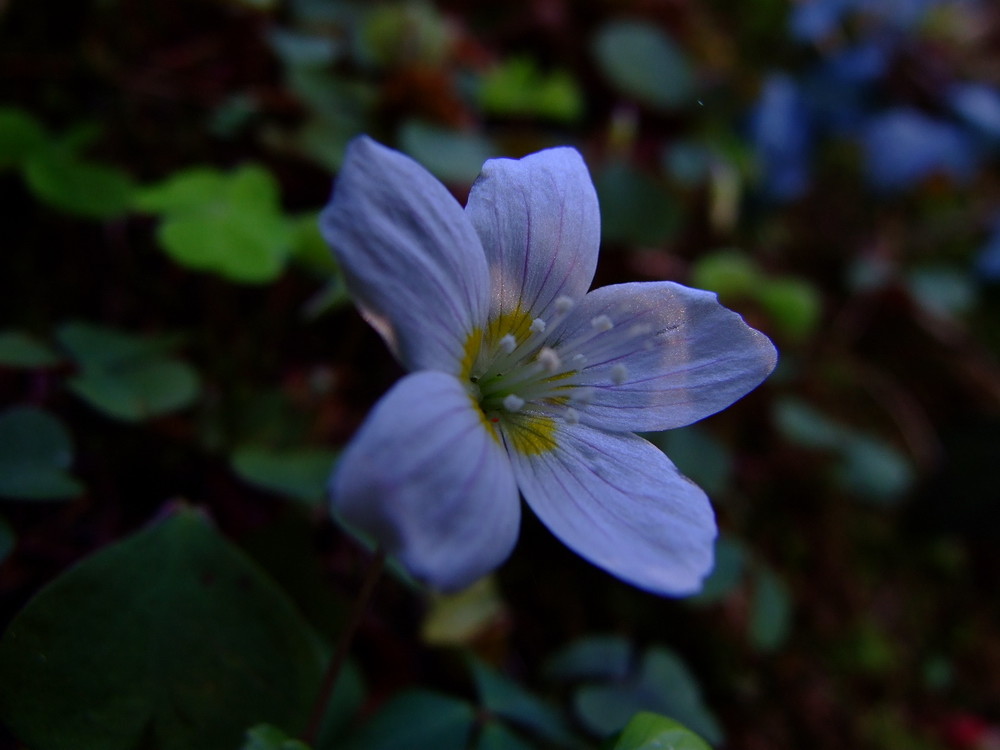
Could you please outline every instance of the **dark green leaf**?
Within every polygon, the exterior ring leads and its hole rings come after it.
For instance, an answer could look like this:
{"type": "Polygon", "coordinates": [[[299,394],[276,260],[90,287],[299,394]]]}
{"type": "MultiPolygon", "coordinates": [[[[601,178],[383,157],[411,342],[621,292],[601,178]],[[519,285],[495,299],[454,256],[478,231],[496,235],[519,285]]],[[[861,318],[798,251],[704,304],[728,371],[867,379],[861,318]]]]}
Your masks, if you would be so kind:
{"type": "Polygon", "coordinates": [[[46,145],[48,136],[44,128],[34,116],[20,109],[12,107],[0,107],[0,169],[20,164],[46,145]]]}
{"type": "Polygon", "coordinates": [[[423,690],[412,690],[397,695],[378,711],[345,745],[350,750],[465,750],[471,734],[475,719],[475,709],[468,703],[445,695],[423,690]]]}
{"type": "Polygon", "coordinates": [[[197,373],[185,363],[169,359],[155,359],[137,363],[111,372],[85,371],[80,375],[69,380],[68,384],[71,390],[95,408],[110,416],[127,421],[138,421],[162,415],[188,406],[197,398],[200,388],[200,383],[197,373]]]}
{"type": "Polygon", "coordinates": [[[513,57],[501,63],[490,71],[481,82],[479,92],[480,103],[485,112],[506,116],[527,117],[538,117],[564,122],[573,122],[579,118],[583,109],[582,94],[574,79],[564,71],[559,70],[544,74],[531,57],[513,57]]]}
{"type": "Polygon", "coordinates": [[[483,728],[475,744],[475,750],[533,750],[534,746],[530,744],[499,722],[490,720],[483,728]]]}
{"type": "Polygon", "coordinates": [[[633,656],[631,644],[624,638],[617,636],[592,636],[575,641],[558,652],[547,663],[545,669],[546,676],[551,680],[574,681],[590,678],[602,678],[612,680],[623,679],[631,669],[633,656]]]}
{"type": "Polygon", "coordinates": [[[790,595],[783,581],[767,568],[759,568],[756,578],[756,585],[750,611],[749,634],[750,641],[757,650],[767,652],[774,651],[786,641],[791,625],[792,606],[790,595]]]}
{"type": "Polygon", "coordinates": [[[318,687],[324,659],[317,640],[284,595],[198,512],[180,507],[163,520],[81,562],[43,589],[14,620],[0,644],[0,715],[19,739],[36,750],[125,750],[154,746],[162,750],[212,750],[238,746],[246,728],[263,722],[296,730],[303,724],[318,687]]]}
{"type": "Polygon", "coordinates": [[[71,498],[82,493],[84,487],[65,471],[72,464],[73,448],[69,433],[58,419],[43,410],[28,406],[17,406],[0,412],[0,496],[38,500],[54,500],[71,498]]]}
{"type": "Polygon", "coordinates": [[[61,357],[50,347],[29,334],[18,330],[0,331],[0,365],[12,367],[30,369],[51,367],[60,363],[61,357]]]}
{"type": "Polygon", "coordinates": [[[550,742],[563,746],[572,745],[573,739],[561,714],[552,707],[513,681],[497,672],[474,657],[470,657],[468,662],[481,702],[489,711],[508,720],[550,742]]]}
{"type": "Polygon", "coordinates": [[[701,427],[696,425],[687,427],[665,431],[648,436],[650,440],[667,454],[683,474],[691,479],[713,496],[723,493],[729,488],[732,473],[733,461],[731,453],[727,446],[701,427]]]}
{"type": "Polygon", "coordinates": [[[232,469],[245,481],[260,487],[314,506],[322,503],[326,494],[326,487],[338,452],[329,449],[306,447],[282,450],[251,446],[238,448],[231,456],[232,469]]]}
{"type": "Polygon", "coordinates": [[[630,21],[612,21],[601,28],[594,41],[593,49],[598,65],[606,77],[620,92],[656,109],[671,110],[693,103],[693,74],[691,66],[683,52],[663,31],[646,23],[630,21]]]}
{"type": "Polygon", "coordinates": [[[117,217],[126,213],[131,203],[135,187],[133,182],[127,174],[116,168],[86,161],[67,151],[57,148],[48,148],[36,152],[24,162],[24,172],[28,185],[37,196],[63,211],[91,218],[104,219],[117,217]]]}
{"type": "Polygon", "coordinates": [[[56,338],[59,343],[79,364],[84,369],[112,369],[119,366],[128,365],[154,358],[170,350],[176,343],[169,338],[160,336],[139,336],[108,327],[81,321],[73,321],[61,325],[56,332],[56,338]]]}
{"type": "Polygon", "coordinates": [[[402,126],[399,136],[400,147],[442,180],[470,185],[478,175],[484,162],[488,159],[497,155],[497,147],[486,138],[477,134],[449,130],[411,119],[402,126]]]}
{"type": "Polygon", "coordinates": [[[698,736],[676,721],[653,713],[642,712],[637,714],[631,719],[614,745],[612,750],[712,750],[709,746],[698,736]]]}
{"type": "Polygon", "coordinates": [[[664,243],[675,235],[680,225],[679,203],[666,189],[664,185],[650,175],[624,162],[616,161],[609,164],[596,175],[595,184],[601,206],[602,236],[605,241],[652,246],[664,243]]]}
{"type": "Polygon", "coordinates": [[[743,546],[739,543],[726,537],[721,536],[716,539],[715,550],[715,563],[711,574],[705,581],[703,588],[698,594],[687,600],[693,604],[711,604],[722,600],[739,585],[743,578],[746,554],[743,546]]]}
{"type": "Polygon", "coordinates": [[[246,734],[246,741],[241,750],[310,750],[306,744],[296,739],[290,737],[282,730],[270,725],[264,724],[250,728],[246,734]]]}

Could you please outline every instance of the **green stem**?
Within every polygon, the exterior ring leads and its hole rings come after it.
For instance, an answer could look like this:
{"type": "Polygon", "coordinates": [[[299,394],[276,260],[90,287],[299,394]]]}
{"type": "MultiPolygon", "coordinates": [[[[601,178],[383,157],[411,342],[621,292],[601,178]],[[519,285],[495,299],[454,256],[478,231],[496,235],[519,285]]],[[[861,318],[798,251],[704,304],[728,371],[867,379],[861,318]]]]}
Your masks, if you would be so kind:
{"type": "Polygon", "coordinates": [[[378,547],[369,566],[353,608],[340,634],[334,652],[329,661],[307,729],[302,736],[302,740],[312,748],[317,740],[328,705],[336,686],[339,675],[349,652],[351,643],[371,600],[374,590],[383,570],[386,557],[385,551],[378,547]]]}

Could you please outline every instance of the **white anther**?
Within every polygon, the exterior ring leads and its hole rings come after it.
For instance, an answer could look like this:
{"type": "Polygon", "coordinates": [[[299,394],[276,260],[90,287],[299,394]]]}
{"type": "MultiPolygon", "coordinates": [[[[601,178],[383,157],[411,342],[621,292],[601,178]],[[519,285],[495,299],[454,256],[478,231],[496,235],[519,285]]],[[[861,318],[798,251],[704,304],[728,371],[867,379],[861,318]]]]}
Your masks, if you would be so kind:
{"type": "Polygon", "coordinates": [[[572,363],[576,366],[581,366],[585,363],[586,359],[585,355],[581,353],[575,353],[571,359],[572,363]]]}
{"type": "Polygon", "coordinates": [[[530,330],[534,332],[539,333],[544,332],[546,328],[546,322],[540,318],[535,318],[530,325],[530,330]]]}
{"type": "Polygon", "coordinates": [[[574,389],[571,394],[570,397],[571,402],[579,404],[587,404],[593,396],[595,391],[592,387],[585,386],[574,389]]]}
{"type": "Polygon", "coordinates": [[[517,343],[515,338],[512,334],[508,333],[499,340],[499,346],[502,351],[508,354],[512,353],[516,347],[517,343]]]}
{"type": "Polygon", "coordinates": [[[525,400],[514,394],[509,394],[503,398],[503,404],[505,409],[510,412],[518,412],[525,404],[525,400]]]}
{"type": "Polygon", "coordinates": [[[591,320],[591,324],[594,329],[598,331],[603,332],[613,329],[613,324],[610,318],[606,315],[602,315],[595,317],[591,320]]]}
{"type": "Polygon", "coordinates": [[[628,374],[626,367],[621,363],[614,365],[611,371],[611,379],[615,385],[621,385],[626,381],[628,374]]]}
{"type": "Polygon", "coordinates": [[[564,420],[567,424],[579,424],[580,416],[578,411],[568,406],[564,411],[562,416],[564,420]]]}
{"type": "Polygon", "coordinates": [[[564,314],[568,312],[573,308],[575,304],[573,300],[566,296],[560,296],[555,299],[554,306],[555,310],[560,314],[564,314]]]}
{"type": "Polygon", "coordinates": [[[538,353],[537,358],[545,370],[550,373],[556,372],[561,366],[561,361],[557,353],[551,347],[542,347],[538,353]]]}
{"type": "Polygon", "coordinates": [[[629,328],[628,335],[630,338],[644,335],[648,333],[652,330],[651,326],[647,324],[636,324],[629,328]]]}

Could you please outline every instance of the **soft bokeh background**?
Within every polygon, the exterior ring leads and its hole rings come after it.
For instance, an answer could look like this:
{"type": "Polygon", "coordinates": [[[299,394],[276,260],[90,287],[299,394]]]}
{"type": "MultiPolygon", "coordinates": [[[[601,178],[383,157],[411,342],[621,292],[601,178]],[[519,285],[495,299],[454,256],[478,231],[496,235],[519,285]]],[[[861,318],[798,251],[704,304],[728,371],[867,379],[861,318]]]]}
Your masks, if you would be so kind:
{"type": "MultiPolygon", "coordinates": [[[[184,500],[214,519],[213,554],[236,545],[284,591],[323,640],[334,639],[369,556],[326,516],[322,489],[338,450],[401,371],[350,306],[314,223],[349,138],[363,131],[414,156],[464,200],[483,159],[572,143],[584,154],[601,197],[603,246],[597,284],[665,278],[709,289],[777,342],[781,366],[764,386],[725,412],[689,428],[650,437],[714,499],[722,530],[716,572],[700,597],[673,602],[635,591],[574,556],[528,516],[517,551],[497,575],[456,600],[431,597],[394,574],[383,581],[363,626],[322,747],[466,747],[593,747],[639,708],[675,716],[719,747],[740,750],[811,748],[986,749],[1000,746],[1000,622],[997,595],[1000,506],[1000,9],[990,0],[719,0],[360,2],[329,0],[84,0],[52,3],[0,0],[0,592],[5,626],[39,589],[83,558],[167,517],[171,535],[190,534],[184,500]]],[[[59,722],[44,712],[66,696],[25,692],[37,710],[15,710],[22,672],[9,634],[0,654],[6,721],[32,748],[58,747],[59,722]]],[[[196,697],[233,748],[249,725],[267,720],[294,734],[295,709],[261,716],[196,697]]],[[[238,640],[266,663],[272,650],[257,620],[213,614],[222,642],[238,640]]],[[[50,598],[34,623],[73,622],[78,602],[50,598]]],[[[110,605],[80,635],[100,650],[119,612],[110,605]]],[[[185,621],[170,621],[163,638],[187,638],[185,621]]],[[[131,547],[120,566],[148,572],[131,547]]],[[[97,662],[114,673],[123,645],[97,662]]]]}

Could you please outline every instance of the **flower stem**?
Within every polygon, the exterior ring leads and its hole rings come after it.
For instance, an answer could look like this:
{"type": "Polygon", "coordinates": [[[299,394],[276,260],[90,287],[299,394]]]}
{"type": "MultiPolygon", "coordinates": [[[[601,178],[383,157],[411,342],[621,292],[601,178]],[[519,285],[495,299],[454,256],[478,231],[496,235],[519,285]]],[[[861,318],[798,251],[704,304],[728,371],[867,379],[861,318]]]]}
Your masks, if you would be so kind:
{"type": "Polygon", "coordinates": [[[327,708],[337,683],[338,678],[348,654],[354,636],[364,616],[384,567],[386,552],[381,548],[377,548],[366,572],[357,598],[340,634],[334,651],[327,666],[308,726],[301,739],[312,748],[318,737],[327,708]]]}

